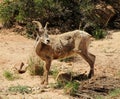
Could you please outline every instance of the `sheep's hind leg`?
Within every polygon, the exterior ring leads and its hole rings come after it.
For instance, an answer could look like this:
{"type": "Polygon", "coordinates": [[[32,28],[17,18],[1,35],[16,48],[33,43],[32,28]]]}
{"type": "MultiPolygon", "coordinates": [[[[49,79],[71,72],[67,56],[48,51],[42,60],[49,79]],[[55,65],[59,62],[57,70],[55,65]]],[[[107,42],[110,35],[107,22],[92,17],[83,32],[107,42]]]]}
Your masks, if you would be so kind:
{"type": "Polygon", "coordinates": [[[90,77],[94,76],[94,67],[95,59],[95,55],[94,55],[89,52],[88,51],[88,47],[90,42],[90,38],[89,37],[87,38],[83,38],[81,41],[79,49],[81,49],[81,53],[78,54],[81,55],[90,66],[90,71],[88,75],[88,78],[92,78],[90,77]]]}
{"type": "Polygon", "coordinates": [[[88,52],[84,53],[86,52],[81,52],[80,54],[86,61],[86,63],[87,61],[90,66],[90,71],[88,75],[88,78],[92,78],[90,77],[94,76],[94,67],[95,59],[95,55],[92,54],[88,52]]]}

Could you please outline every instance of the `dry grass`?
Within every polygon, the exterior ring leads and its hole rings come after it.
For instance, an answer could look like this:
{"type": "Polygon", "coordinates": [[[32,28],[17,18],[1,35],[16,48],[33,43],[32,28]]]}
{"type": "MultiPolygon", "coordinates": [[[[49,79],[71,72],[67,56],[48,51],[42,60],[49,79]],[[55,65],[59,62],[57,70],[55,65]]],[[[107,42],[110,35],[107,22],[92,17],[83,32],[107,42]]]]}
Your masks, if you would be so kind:
{"type": "Polygon", "coordinates": [[[43,73],[43,65],[44,65],[43,61],[36,57],[30,57],[28,61],[28,70],[31,76],[32,75],[42,75],[43,73]]]}

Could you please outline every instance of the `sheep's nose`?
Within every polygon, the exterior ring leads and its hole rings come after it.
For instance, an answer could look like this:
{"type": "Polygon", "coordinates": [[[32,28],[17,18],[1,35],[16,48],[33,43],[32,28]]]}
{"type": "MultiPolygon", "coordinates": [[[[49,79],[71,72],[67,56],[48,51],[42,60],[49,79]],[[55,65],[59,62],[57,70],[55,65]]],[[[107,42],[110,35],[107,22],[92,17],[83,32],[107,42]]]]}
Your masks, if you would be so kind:
{"type": "Polygon", "coordinates": [[[50,40],[47,40],[48,43],[50,43],[50,40]]]}

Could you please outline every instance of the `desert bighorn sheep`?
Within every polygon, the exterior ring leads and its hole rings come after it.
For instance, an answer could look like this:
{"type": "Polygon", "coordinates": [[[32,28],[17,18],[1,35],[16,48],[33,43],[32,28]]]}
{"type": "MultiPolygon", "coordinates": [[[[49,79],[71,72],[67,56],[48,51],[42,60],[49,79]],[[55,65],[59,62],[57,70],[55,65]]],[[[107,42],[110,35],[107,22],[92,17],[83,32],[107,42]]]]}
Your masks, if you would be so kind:
{"type": "Polygon", "coordinates": [[[91,78],[94,74],[94,67],[95,59],[95,55],[94,55],[89,52],[88,51],[88,46],[90,42],[91,35],[87,33],[84,31],[76,30],[68,32],[58,35],[48,35],[47,32],[47,24],[44,29],[39,21],[33,21],[33,23],[37,24],[39,28],[39,34],[35,48],[36,54],[44,61],[45,61],[44,71],[43,78],[41,84],[48,84],[48,74],[51,64],[52,60],[55,59],[65,58],[74,54],[78,54],[81,55],[90,66],[90,71],[88,77],[91,78]]]}

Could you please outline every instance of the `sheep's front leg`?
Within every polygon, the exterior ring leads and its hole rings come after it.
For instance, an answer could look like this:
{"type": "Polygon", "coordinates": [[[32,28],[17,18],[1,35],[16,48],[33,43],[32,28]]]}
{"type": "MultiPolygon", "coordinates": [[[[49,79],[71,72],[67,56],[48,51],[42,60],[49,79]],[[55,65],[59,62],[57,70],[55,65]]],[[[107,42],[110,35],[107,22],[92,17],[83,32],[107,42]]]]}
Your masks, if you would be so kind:
{"type": "Polygon", "coordinates": [[[75,43],[75,48],[72,50],[78,53],[82,52],[81,51],[79,47],[80,47],[80,44],[81,40],[79,36],[77,38],[76,36],[75,43]]]}
{"type": "Polygon", "coordinates": [[[43,84],[47,85],[48,83],[48,75],[51,64],[51,60],[49,59],[45,61],[44,70],[43,78],[41,84],[43,84]]]}

